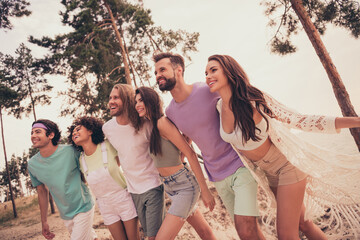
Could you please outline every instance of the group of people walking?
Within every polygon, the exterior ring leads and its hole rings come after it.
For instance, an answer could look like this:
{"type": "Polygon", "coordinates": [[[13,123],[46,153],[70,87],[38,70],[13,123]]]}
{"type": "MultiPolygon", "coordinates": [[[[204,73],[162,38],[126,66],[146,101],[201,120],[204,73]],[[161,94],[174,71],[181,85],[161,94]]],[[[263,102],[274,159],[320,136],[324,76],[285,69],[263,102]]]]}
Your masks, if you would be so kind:
{"type": "Polygon", "coordinates": [[[159,53],[154,56],[156,81],[161,91],[170,91],[173,99],[164,113],[161,98],[153,88],[141,87],[135,90],[130,85],[116,84],[110,93],[108,107],[113,118],[104,124],[101,119],[84,116],[76,119],[68,129],[68,138],[70,145],[59,145],[60,131],[54,122],[44,119],[36,121],[32,124],[31,139],[34,147],[40,150],[27,164],[33,186],[37,188],[41,215],[42,233],[49,240],[55,236],[50,230],[47,219],[48,190],[52,195],[72,239],[97,239],[92,226],[94,204],[91,193],[95,198],[104,221],[114,239],[139,239],[138,219],[147,239],[174,239],[186,220],[195,229],[201,239],[217,239],[211,228],[195,204],[200,196],[205,206],[213,211],[215,200],[206,183],[204,175],[190,141],[192,141],[200,148],[204,163],[205,170],[234,222],[237,233],[241,239],[265,239],[257,219],[260,215],[263,229],[269,232],[275,225],[278,239],[299,239],[299,229],[310,239],[328,239],[326,235],[311,220],[312,216],[327,210],[332,226],[340,228],[344,223],[353,236],[360,237],[360,191],[357,183],[360,179],[360,155],[344,155],[327,152],[299,139],[289,131],[288,127],[315,132],[338,132],[343,128],[360,127],[360,117],[331,117],[302,115],[287,108],[265,93],[251,85],[243,69],[232,57],[225,55],[214,55],[209,57],[205,72],[206,83],[187,84],[184,79],[185,63],[180,55],[169,53],[159,53]],[[259,211],[257,196],[260,188],[265,194],[267,206],[259,211]],[[171,205],[166,214],[164,207],[164,191],[170,197],[171,205]]]}

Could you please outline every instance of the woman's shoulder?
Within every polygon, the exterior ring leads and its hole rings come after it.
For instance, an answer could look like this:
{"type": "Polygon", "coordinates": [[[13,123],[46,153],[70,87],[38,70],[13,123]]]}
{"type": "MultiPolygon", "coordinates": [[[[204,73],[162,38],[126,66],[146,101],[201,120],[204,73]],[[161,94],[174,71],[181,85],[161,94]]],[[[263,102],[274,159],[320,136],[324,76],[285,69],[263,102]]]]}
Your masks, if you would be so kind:
{"type": "Polygon", "coordinates": [[[165,116],[163,116],[159,118],[157,122],[157,126],[159,130],[163,129],[169,126],[169,124],[171,124],[170,120],[165,116]]]}

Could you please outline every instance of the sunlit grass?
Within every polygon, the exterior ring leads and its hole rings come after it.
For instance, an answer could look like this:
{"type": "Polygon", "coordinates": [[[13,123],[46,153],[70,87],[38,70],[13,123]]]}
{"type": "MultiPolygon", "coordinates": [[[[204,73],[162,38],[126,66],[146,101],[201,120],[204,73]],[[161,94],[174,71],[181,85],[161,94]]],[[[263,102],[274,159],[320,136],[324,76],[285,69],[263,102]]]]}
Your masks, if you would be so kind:
{"type": "MultiPolygon", "coordinates": [[[[37,197],[31,196],[32,197],[23,198],[19,198],[15,200],[16,208],[18,216],[18,218],[20,218],[27,215],[31,209],[38,205],[38,201],[37,197]],[[27,198],[33,198],[30,202],[25,200],[27,200],[27,198]]],[[[4,227],[8,227],[13,226],[12,220],[16,219],[14,217],[13,211],[12,204],[10,201],[1,206],[3,207],[6,204],[6,209],[2,208],[1,210],[0,208],[0,226],[4,227]]],[[[24,220],[20,223],[29,226],[38,223],[38,221],[34,220],[24,220]]]]}

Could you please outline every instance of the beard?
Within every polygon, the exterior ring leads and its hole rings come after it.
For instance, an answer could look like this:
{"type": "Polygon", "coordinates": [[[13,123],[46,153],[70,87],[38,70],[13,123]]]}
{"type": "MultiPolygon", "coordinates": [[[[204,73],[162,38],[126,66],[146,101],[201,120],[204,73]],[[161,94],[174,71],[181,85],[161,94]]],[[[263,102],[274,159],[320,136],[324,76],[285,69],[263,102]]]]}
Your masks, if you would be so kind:
{"type": "Polygon", "coordinates": [[[119,109],[115,112],[110,111],[110,115],[113,117],[120,116],[124,114],[124,112],[125,112],[123,107],[119,107],[121,108],[117,108],[119,109]]]}
{"type": "Polygon", "coordinates": [[[159,89],[163,92],[166,91],[170,91],[175,87],[176,83],[176,78],[174,73],[174,76],[171,78],[166,78],[165,81],[166,81],[165,84],[159,85],[159,89]]]}

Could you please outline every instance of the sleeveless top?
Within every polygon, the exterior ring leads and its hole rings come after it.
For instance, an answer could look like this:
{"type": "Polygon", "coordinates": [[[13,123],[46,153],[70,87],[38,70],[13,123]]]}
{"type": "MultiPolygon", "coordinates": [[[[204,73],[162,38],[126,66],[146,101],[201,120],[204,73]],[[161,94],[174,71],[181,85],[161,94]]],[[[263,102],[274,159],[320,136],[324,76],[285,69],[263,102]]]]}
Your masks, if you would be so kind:
{"type": "Polygon", "coordinates": [[[223,140],[232,144],[238,149],[241,150],[247,150],[245,151],[253,150],[259,147],[265,142],[268,137],[268,134],[266,130],[267,126],[266,121],[263,117],[262,119],[256,126],[257,129],[255,130],[256,136],[260,138],[260,140],[259,141],[255,141],[251,139],[250,138],[247,142],[243,142],[242,133],[241,128],[237,125],[232,133],[227,133],[223,130],[221,117],[222,99],[219,99],[218,103],[217,104],[217,110],[219,111],[220,119],[220,134],[223,140]]]}
{"type": "Polygon", "coordinates": [[[162,154],[161,155],[159,154],[155,155],[151,153],[150,154],[150,155],[154,162],[155,167],[159,168],[166,167],[178,166],[178,165],[182,164],[182,162],[180,156],[180,152],[178,148],[170,141],[161,137],[160,143],[161,145],[162,154]]]}

